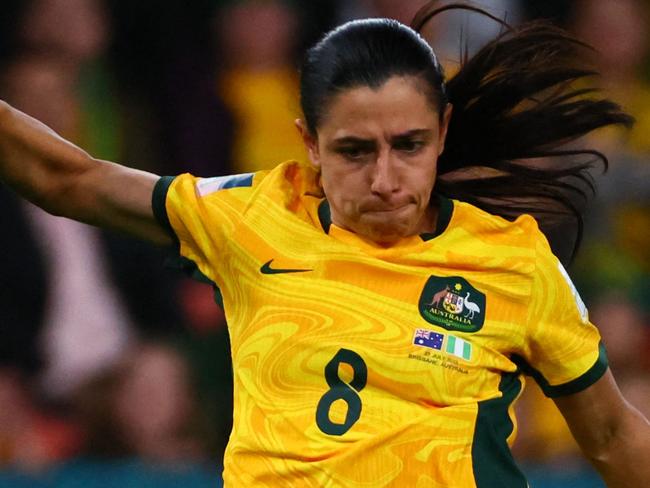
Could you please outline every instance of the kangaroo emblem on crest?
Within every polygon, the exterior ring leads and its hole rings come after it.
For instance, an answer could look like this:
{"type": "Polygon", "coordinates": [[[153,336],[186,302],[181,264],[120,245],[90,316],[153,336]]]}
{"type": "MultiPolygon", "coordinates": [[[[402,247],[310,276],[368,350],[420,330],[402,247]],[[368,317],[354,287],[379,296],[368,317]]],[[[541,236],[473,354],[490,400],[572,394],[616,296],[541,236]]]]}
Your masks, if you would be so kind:
{"type": "Polygon", "coordinates": [[[445,289],[438,292],[433,295],[431,303],[430,303],[426,305],[430,307],[433,306],[437,308],[439,308],[440,299],[441,300],[445,297],[448,291],[450,291],[449,285],[446,285],[445,289]]]}

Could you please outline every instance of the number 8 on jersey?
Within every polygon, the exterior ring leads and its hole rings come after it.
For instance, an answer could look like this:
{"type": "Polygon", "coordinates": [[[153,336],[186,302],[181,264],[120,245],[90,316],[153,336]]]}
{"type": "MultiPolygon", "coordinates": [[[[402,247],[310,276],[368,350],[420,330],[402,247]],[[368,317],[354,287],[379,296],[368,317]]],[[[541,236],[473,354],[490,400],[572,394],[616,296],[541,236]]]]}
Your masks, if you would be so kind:
{"type": "Polygon", "coordinates": [[[356,352],[341,348],[325,367],[325,378],[330,388],[320,399],[316,410],[316,423],[321,431],[330,435],[343,435],[359,420],[362,408],[362,403],[358,393],[366,386],[367,378],[367,366],[361,357],[356,352]],[[329,414],[332,404],[338,400],[343,400],[347,405],[347,412],[343,423],[336,423],[331,420],[329,414]],[[352,368],[353,377],[349,384],[345,382],[339,377],[339,364],[347,364],[352,368]]]}

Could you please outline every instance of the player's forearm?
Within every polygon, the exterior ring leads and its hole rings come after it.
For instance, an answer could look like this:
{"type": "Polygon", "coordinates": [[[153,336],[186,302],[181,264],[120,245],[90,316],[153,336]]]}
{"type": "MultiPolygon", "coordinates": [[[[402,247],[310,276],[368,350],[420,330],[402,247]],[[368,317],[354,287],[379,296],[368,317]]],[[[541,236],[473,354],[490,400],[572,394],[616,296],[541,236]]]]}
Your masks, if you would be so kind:
{"type": "Polygon", "coordinates": [[[609,441],[606,445],[587,454],[594,465],[599,471],[609,488],[637,488],[643,486],[650,486],[650,423],[635,409],[630,408],[621,413],[622,421],[620,426],[612,433],[609,441]]]}
{"type": "Polygon", "coordinates": [[[94,161],[87,153],[62,138],[44,124],[0,101],[0,178],[24,197],[53,213],[62,214],[60,204],[66,193],[66,185],[73,181],[72,176],[80,174],[92,167],[94,161]]]}
{"type": "Polygon", "coordinates": [[[169,243],[170,239],[155,219],[151,205],[151,196],[158,177],[153,174],[128,168],[114,163],[94,159],[81,149],[62,138],[45,125],[0,101],[0,178],[20,194],[52,214],[64,216],[87,223],[120,231],[161,244],[169,243]]]}

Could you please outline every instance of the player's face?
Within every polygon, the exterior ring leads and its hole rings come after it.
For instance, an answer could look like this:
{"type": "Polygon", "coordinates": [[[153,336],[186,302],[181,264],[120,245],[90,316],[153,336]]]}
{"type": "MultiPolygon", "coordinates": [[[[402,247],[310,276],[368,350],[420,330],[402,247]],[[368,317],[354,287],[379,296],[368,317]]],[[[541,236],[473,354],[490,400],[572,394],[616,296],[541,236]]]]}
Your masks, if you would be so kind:
{"type": "Polygon", "coordinates": [[[441,119],[439,111],[426,96],[424,82],[416,77],[402,77],[394,76],[377,89],[366,87],[351,88],[338,94],[329,104],[314,138],[303,129],[303,134],[313,164],[320,168],[322,185],[330,205],[333,223],[382,244],[390,244],[402,237],[433,231],[435,224],[436,211],[428,204],[436,177],[437,160],[443,149],[451,108],[447,106],[441,119]]]}

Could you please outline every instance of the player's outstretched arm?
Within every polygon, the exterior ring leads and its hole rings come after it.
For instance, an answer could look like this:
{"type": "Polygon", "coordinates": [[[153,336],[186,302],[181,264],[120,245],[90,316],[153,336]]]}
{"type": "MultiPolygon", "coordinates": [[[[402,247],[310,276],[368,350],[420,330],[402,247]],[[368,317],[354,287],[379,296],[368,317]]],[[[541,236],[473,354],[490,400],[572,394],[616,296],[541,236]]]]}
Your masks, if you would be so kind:
{"type": "Polygon", "coordinates": [[[602,378],[589,388],[576,394],[555,399],[581,449],[600,473],[609,488],[629,488],[650,487],[650,423],[622,397],[609,370],[602,378]]]}
{"type": "Polygon", "coordinates": [[[0,101],[0,179],[21,195],[50,213],[91,224],[124,232],[161,244],[168,243],[170,239],[155,219],[151,206],[152,192],[158,177],[153,174],[125,167],[115,163],[94,159],[84,151],[62,138],[44,124],[0,101]]]}

